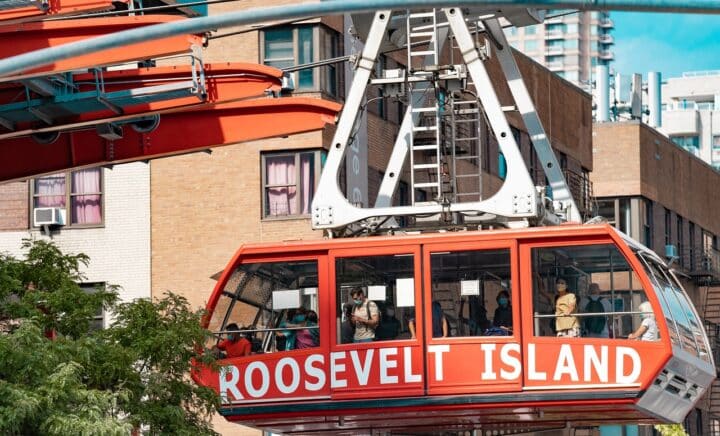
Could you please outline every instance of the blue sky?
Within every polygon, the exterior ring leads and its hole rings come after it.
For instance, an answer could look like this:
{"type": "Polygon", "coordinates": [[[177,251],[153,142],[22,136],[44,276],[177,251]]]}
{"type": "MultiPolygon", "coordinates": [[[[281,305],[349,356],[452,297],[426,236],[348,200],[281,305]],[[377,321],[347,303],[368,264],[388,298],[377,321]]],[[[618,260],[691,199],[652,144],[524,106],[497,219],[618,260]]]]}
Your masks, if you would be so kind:
{"type": "Polygon", "coordinates": [[[720,70],[720,15],[617,12],[611,11],[611,17],[616,25],[611,34],[615,37],[614,53],[616,58],[611,65],[613,69],[624,74],[639,73],[646,75],[648,71],[660,71],[664,78],[680,76],[683,71],[708,70],[720,70]]]}

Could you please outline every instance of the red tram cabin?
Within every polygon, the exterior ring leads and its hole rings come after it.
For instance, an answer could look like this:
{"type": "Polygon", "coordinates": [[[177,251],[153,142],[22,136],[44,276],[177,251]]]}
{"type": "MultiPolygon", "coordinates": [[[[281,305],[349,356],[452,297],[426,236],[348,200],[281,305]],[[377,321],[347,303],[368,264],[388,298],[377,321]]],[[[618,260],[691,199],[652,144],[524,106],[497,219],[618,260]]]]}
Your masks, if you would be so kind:
{"type": "Polygon", "coordinates": [[[700,318],[674,275],[657,255],[607,225],[546,228],[307,241],[243,246],[232,259],[218,283],[208,305],[208,327],[222,340],[233,323],[253,345],[250,356],[223,356],[219,373],[206,368],[193,375],[197,381],[218,391],[224,400],[221,412],[227,419],[283,433],[336,432],[450,429],[502,427],[582,425],[606,423],[680,421],[712,384],[716,371],[700,318]],[[554,292],[564,280],[566,291],[561,298],[554,292]],[[569,316],[563,311],[573,300],[575,309],[569,316]]]}

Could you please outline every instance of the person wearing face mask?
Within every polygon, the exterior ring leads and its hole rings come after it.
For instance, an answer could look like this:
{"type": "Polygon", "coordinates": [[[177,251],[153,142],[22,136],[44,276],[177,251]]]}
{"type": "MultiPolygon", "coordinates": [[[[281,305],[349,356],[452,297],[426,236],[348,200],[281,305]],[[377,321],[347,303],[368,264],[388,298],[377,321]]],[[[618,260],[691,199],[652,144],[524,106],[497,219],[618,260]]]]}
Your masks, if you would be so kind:
{"type": "Polygon", "coordinates": [[[357,343],[372,342],[375,338],[375,331],[380,323],[379,312],[377,305],[372,301],[366,298],[364,292],[361,288],[356,288],[352,290],[351,295],[354,305],[351,318],[352,322],[355,327],[353,342],[357,343]]]}
{"type": "Polygon", "coordinates": [[[508,291],[503,290],[498,293],[496,299],[498,306],[494,311],[493,326],[495,327],[510,331],[512,331],[512,310],[508,291]]]}
{"type": "MultiPolygon", "coordinates": [[[[590,283],[588,290],[588,297],[581,298],[580,306],[584,313],[608,313],[612,312],[612,307],[610,301],[602,296],[600,292],[600,286],[596,283],[590,283]]],[[[606,338],[610,337],[609,320],[606,314],[601,316],[589,316],[583,317],[582,322],[584,330],[585,337],[606,338]]]]}
{"type": "Polygon", "coordinates": [[[297,314],[294,320],[296,325],[310,327],[296,331],[296,349],[311,348],[319,346],[319,330],[316,328],[318,324],[318,317],[316,312],[312,310],[308,310],[306,313],[299,316],[297,314]]]}
{"type": "Polygon", "coordinates": [[[657,341],[659,338],[657,325],[651,305],[649,301],[645,301],[639,305],[639,308],[642,313],[642,321],[639,328],[628,336],[629,339],[639,339],[645,341],[657,341]]]}
{"type": "Polygon", "coordinates": [[[555,323],[556,335],[559,337],[580,337],[580,326],[577,317],[572,315],[576,310],[577,301],[575,295],[568,290],[567,281],[560,277],[556,282],[557,298],[555,302],[555,323]]]}

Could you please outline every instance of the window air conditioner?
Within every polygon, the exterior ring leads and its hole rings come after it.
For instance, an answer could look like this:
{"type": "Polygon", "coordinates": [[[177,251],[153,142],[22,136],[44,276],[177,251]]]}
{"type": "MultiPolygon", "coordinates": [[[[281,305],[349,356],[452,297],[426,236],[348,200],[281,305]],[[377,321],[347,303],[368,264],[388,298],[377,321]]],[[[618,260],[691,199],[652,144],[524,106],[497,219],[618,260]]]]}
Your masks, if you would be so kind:
{"type": "Polygon", "coordinates": [[[48,207],[33,208],[33,223],[35,227],[38,227],[46,225],[65,225],[66,219],[66,211],[64,208],[48,207]]]}
{"type": "Polygon", "coordinates": [[[677,256],[677,249],[675,245],[665,245],[665,255],[667,259],[676,258],[677,256]]]}

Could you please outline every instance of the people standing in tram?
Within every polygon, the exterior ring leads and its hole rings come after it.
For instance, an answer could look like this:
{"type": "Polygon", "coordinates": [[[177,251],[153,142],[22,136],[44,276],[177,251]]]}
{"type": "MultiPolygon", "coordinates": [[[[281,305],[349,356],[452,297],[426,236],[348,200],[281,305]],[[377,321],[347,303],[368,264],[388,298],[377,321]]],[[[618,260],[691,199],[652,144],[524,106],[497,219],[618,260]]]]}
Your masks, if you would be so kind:
{"type": "Polygon", "coordinates": [[[360,288],[356,288],[350,293],[354,303],[354,306],[351,319],[355,329],[353,340],[354,343],[372,342],[375,338],[375,331],[380,322],[378,308],[376,304],[365,296],[364,291],[360,288]]]}
{"type": "Polygon", "coordinates": [[[375,331],[375,336],[376,340],[389,340],[394,339],[399,335],[400,329],[400,321],[395,316],[395,311],[393,306],[387,305],[382,312],[382,318],[380,324],[375,331]]]}
{"type": "MultiPolygon", "coordinates": [[[[288,309],[285,317],[279,325],[280,328],[291,327],[297,327],[304,324],[306,313],[305,308],[301,307],[297,309],[288,309]]],[[[278,351],[289,351],[296,348],[296,330],[282,330],[277,332],[277,335],[284,339],[284,347],[278,345],[278,351]]],[[[277,343],[283,344],[282,339],[277,343]]]]}
{"type": "Polygon", "coordinates": [[[226,326],[226,331],[228,331],[228,338],[218,343],[216,349],[223,351],[220,354],[221,358],[230,358],[246,356],[250,355],[252,346],[249,340],[244,335],[240,333],[240,329],[237,324],[233,323],[226,326]]]}
{"type": "Polygon", "coordinates": [[[352,343],[354,340],[354,332],[355,328],[352,319],[352,313],[354,305],[351,303],[345,303],[342,308],[341,331],[341,344],[352,343]]]}
{"type": "Polygon", "coordinates": [[[493,321],[493,327],[505,330],[511,332],[512,330],[512,308],[510,302],[509,293],[505,290],[501,290],[495,298],[499,306],[495,309],[493,321]]]}
{"type": "Polygon", "coordinates": [[[645,301],[639,305],[639,308],[642,313],[642,321],[639,328],[628,336],[629,339],[639,339],[645,341],[658,341],[658,330],[652,307],[649,301],[645,301]]]}
{"type": "Polygon", "coordinates": [[[558,278],[556,281],[557,298],[555,302],[555,312],[556,318],[555,322],[556,334],[559,337],[580,337],[580,328],[578,318],[572,315],[576,310],[577,302],[575,294],[568,291],[567,281],[563,278],[558,278]]]}
{"type": "MultiPolygon", "coordinates": [[[[600,295],[600,286],[596,283],[591,283],[588,289],[589,297],[583,297],[580,302],[580,307],[583,313],[588,313],[599,314],[612,312],[612,307],[610,301],[600,295]]],[[[609,319],[607,315],[602,315],[598,316],[589,316],[583,317],[582,321],[584,332],[584,336],[589,337],[602,338],[606,338],[610,337],[610,331],[608,323],[609,319]]]]}
{"type": "Polygon", "coordinates": [[[296,349],[311,348],[319,346],[319,331],[317,327],[318,323],[318,317],[316,311],[308,310],[305,316],[305,320],[302,321],[307,328],[297,331],[296,336],[296,349]]]}
{"type": "Polygon", "coordinates": [[[448,323],[440,303],[437,301],[432,301],[432,332],[434,338],[441,337],[448,337],[448,323]]]}

